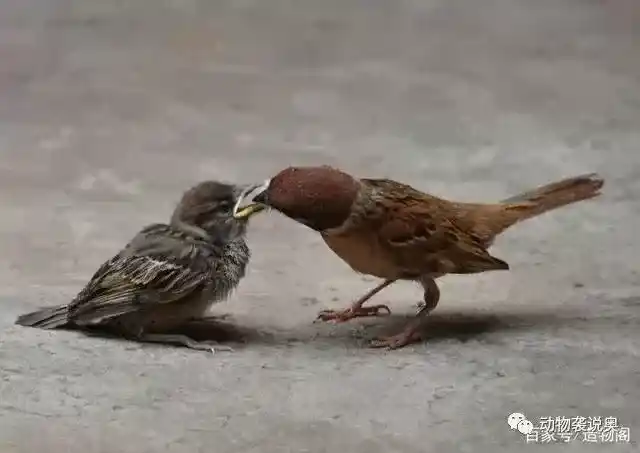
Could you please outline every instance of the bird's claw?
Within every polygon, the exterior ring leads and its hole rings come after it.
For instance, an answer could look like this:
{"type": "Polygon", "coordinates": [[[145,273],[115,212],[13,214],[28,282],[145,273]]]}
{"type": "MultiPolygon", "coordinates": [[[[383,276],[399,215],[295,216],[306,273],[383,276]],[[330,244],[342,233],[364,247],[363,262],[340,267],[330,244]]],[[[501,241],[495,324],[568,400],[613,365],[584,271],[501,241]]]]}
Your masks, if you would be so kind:
{"type": "Polygon", "coordinates": [[[210,352],[212,355],[220,351],[234,352],[233,348],[226,345],[222,345],[217,342],[213,341],[205,341],[197,342],[193,341],[186,345],[184,345],[191,349],[210,352]]]}
{"type": "Polygon", "coordinates": [[[418,331],[410,330],[395,335],[383,337],[370,341],[370,347],[375,348],[386,348],[389,350],[393,350],[398,349],[421,340],[421,336],[418,331]]]}
{"type": "Polygon", "coordinates": [[[176,345],[180,345],[193,350],[206,351],[215,354],[216,351],[228,351],[233,352],[232,348],[228,346],[219,344],[218,342],[209,340],[201,341],[197,341],[185,335],[179,334],[145,334],[137,338],[142,341],[153,343],[160,343],[176,345]]]}
{"type": "Polygon", "coordinates": [[[361,307],[357,309],[350,308],[342,310],[324,310],[319,313],[315,321],[324,321],[345,322],[355,318],[362,317],[390,316],[391,312],[390,308],[386,305],[380,304],[382,305],[376,305],[365,307],[361,307]]]}

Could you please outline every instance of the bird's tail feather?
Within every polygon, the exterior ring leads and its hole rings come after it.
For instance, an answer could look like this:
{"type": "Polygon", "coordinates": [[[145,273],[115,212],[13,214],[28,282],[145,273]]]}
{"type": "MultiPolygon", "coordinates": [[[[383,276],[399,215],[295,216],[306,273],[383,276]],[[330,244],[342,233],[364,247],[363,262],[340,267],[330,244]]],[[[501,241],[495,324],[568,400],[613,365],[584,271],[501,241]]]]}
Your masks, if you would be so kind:
{"type": "Polygon", "coordinates": [[[598,196],[605,181],[598,175],[593,173],[568,178],[538,187],[492,204],[469,204],[470,209],[464,210],[465,214],[460,219],[468,224],[470,229],[488,246],[492,243],[496,236],[513,225],[522,221],[561,207],[598,196]]]}
{"type": "Polygon", "coordinates": [[[16,321],[15,324],[23,326],[34,327],[44,329],[54,329],[69,326],[68,311],[68,305],[61,305],[53,307],[43,308],[37,311],[19,316],[16,321]]]}
{"type": "Polygon", "coordinates": [[[591,173],[565,179],[536,188],[519,194],[501,201],[499,205],[503,207],[504,217],[503,225],[499,225],[501,231],[516,223],[542,214],[549,211],[571,204],[596,197],[600,194],[600,190],[604,184],[604,180],[597,173],[591,173]]]}
{"type": "Polygon", "coordinates": [[[600,194],[600,189],[604,186],[604,181],[597,173],[591,173],[557,181],[517,195],[502,201],[502,203],[520,203],[525,202],[534,204],[529,210],[529,216],[533,216],[538,215],[550,210],[576,202],[592,198],[600,194]]]}

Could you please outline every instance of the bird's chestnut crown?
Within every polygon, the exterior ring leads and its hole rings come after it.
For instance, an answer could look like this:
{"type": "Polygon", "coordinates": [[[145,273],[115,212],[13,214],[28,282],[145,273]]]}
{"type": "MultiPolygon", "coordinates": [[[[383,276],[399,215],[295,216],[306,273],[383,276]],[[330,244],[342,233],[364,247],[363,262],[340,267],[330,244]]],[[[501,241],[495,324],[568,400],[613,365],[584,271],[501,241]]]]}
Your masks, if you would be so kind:
{"type": "Polygon", "coordinates": [[[337,227],[343,224],[350,215],[352,205],[357,196],[359,185],[356,179],[340,170],[327,166],[316,167],[288,167],[280,172],[270,180],[268,188],[253,200],[262,203],[301,223],[315,230],[320,231],[337,227]]]}

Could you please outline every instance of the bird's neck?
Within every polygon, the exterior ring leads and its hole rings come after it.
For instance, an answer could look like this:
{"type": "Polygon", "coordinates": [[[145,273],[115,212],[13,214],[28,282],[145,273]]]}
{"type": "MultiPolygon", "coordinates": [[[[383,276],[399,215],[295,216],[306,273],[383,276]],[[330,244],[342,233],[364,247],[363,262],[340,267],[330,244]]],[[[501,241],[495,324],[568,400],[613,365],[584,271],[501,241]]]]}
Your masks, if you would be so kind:
{"type": "Polygon", "coordinates": [[[371,210],[372,205],[375,205],[375,199],[370,192],[369,188],[364,185],[359,183],[355,192],[349,204],[349,208],[346,212],[340,224],[331,226],[330,228],[325,228],[319,231],[324,235],[330,235],[339,234],[350,229],[354,226],[359,224],[362,217],[367,215],[371,210]]]}

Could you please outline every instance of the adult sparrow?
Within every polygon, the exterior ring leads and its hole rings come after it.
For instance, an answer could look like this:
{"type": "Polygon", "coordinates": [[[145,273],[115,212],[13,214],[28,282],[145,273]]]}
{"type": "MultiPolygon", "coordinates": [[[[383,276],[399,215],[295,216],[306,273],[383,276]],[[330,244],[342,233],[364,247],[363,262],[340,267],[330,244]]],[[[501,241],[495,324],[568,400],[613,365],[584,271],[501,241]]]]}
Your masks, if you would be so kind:
{"type": "Polygon", "coordinates": [[[117,254],[102,265],[76,297],[68,304],[46,308],[18,317],[16,324],[46,329],[67,328],[91,329],[100,328],[132,340],[180,345],[194,349],[214,352],[213,342],[198,342],[184,335],[168,333],[195,319],[201,318],[213,303],[224,300],[243,278],[250,256],[250,251],[245,241],[247,219],[235,219],[232,214],[244,188],[215,181],[204,181],[184,193],[168,224],[153,224],[145,227],[117,254]]]}
{"type": "Polygon", "coordinates": [[[356,317],[381,315],[381,310],[390,311],[386,305],[362,307],[368,299],[397,280],[413,280],[423,285],[425,303],[416,316],[400,334],[372,341],[372,347],[399,348],[418,340],[421,322],[436,306],[439,300],[439,290],[435,280],[445,274],[467,274],[509,269],[508,264],[487,251],[497,235],[516,223],[566,205],[597,196],[604,181],[596,174],[581,175],[552,183],[493,204],[455,202],[424,193],[408,185],[388,179],[357,178],[335,168],[327,166],[286,168],[264,183],[248,205],[239,208],[234,214],[236,218],[246,218],[265,207],[270,207],[320,233],[327,245],[357,272],[378,277],[385,280],[343,311],[326,310],[320,313],[319,319],[345,321],[356,317]]]}

